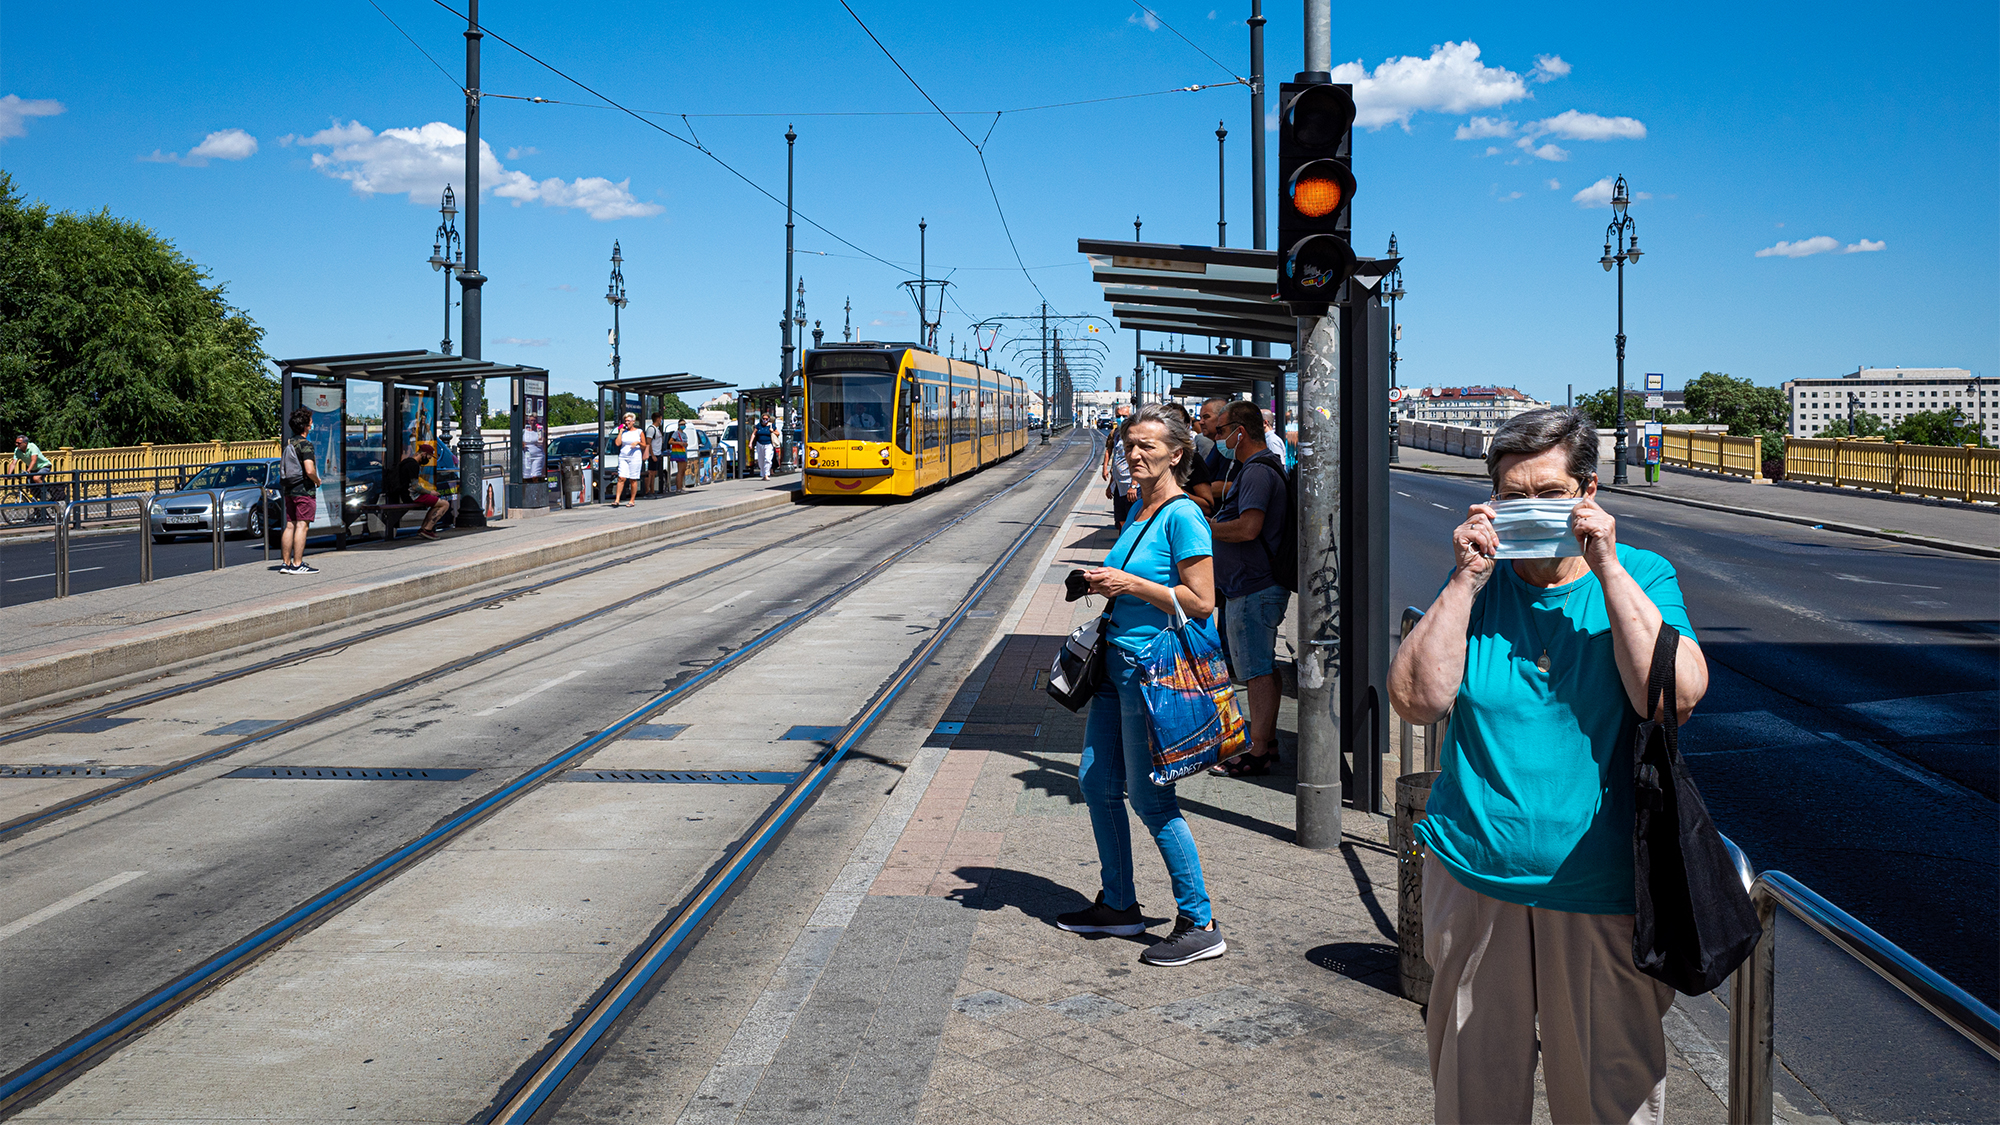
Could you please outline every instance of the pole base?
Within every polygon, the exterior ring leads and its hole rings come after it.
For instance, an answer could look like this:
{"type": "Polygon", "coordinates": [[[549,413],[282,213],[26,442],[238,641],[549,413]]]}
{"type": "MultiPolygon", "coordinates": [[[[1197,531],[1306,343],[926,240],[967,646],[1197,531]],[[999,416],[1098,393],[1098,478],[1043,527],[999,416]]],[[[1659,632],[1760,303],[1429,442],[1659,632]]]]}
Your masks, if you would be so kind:
{"type": "Polygon", "coordinates": [[[1316,850],[1329,850],[1339,846],[1342,829],[1342,786],[1336,782],[1332,784],[1297,784],[1295,789],[1296,805],[1296,842],[1298,846],[1316,850]]]}

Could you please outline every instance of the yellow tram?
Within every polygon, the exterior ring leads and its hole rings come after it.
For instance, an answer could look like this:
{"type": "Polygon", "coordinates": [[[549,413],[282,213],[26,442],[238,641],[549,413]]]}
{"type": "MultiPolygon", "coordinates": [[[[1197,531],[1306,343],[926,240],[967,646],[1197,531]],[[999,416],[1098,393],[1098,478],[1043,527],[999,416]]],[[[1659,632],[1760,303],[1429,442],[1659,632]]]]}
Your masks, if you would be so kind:
{"type": "Polygon", "coordinates": [[[1025,445],[1030,402],[1023,380],[967,362],[948,358],[913,344],[865,342],[820,347],[806,351],[803,369],[806,431],[804,491],[808,496],[909,496],[971,473],[1020,452],[1025,445]]]}

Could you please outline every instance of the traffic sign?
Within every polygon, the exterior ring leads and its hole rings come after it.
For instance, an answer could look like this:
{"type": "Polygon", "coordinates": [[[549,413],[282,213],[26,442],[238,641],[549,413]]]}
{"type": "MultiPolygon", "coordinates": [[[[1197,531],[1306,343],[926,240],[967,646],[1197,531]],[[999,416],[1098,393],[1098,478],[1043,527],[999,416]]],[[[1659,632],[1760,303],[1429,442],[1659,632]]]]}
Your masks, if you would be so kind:
{"type": "Polygon", "coordinates": [[[1664,396],[1659,394],[1652,394],[1647,396],[1645,401],[1647,409],[1660,409],[1664,407],[1664,396]]]}
{"type": "Polygon", "coordinates": [[[1388,398],[1391,403],[1397,403],[1403,400],[1405,393],[1402,387],[1391,387],[1388,392],[1388,398]]]}
{"type": "Polygon", "coordinates": [[[1651,391],[1658,391],[1663,390],[1664,375],[1660,373],[1646,373],[1644,390],[1651,391]]]}

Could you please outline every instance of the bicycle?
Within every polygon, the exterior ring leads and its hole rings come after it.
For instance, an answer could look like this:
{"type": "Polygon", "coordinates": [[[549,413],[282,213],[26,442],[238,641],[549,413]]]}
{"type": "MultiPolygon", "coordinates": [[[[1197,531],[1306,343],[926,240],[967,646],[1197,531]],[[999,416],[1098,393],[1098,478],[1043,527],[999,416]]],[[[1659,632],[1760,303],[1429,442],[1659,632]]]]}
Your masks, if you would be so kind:
{"type": "Polygon", "coordinates": [[[59,503],[66,498],[66,490],[59,484],[31,480],[20,484],[10,484],[0,492],[0,524],[11,526],[56,522],[60,514],[59,503]]]}

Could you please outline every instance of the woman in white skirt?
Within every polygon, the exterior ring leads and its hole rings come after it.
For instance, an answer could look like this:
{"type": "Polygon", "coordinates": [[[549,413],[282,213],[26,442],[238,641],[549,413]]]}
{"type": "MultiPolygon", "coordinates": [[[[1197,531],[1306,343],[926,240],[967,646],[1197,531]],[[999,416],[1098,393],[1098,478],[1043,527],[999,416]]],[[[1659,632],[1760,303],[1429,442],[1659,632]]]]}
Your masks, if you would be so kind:
{"type": "Polygon", "coordinates": [[[650,452],[645,434],[638,428],[636,415],[628,412],[624,415],[621,431],[617,438],[619,455],[617,484],[612,507],[620,506],[621,501],[627,506],[636,506],[636,498],[645,460],[650,452]]]}

